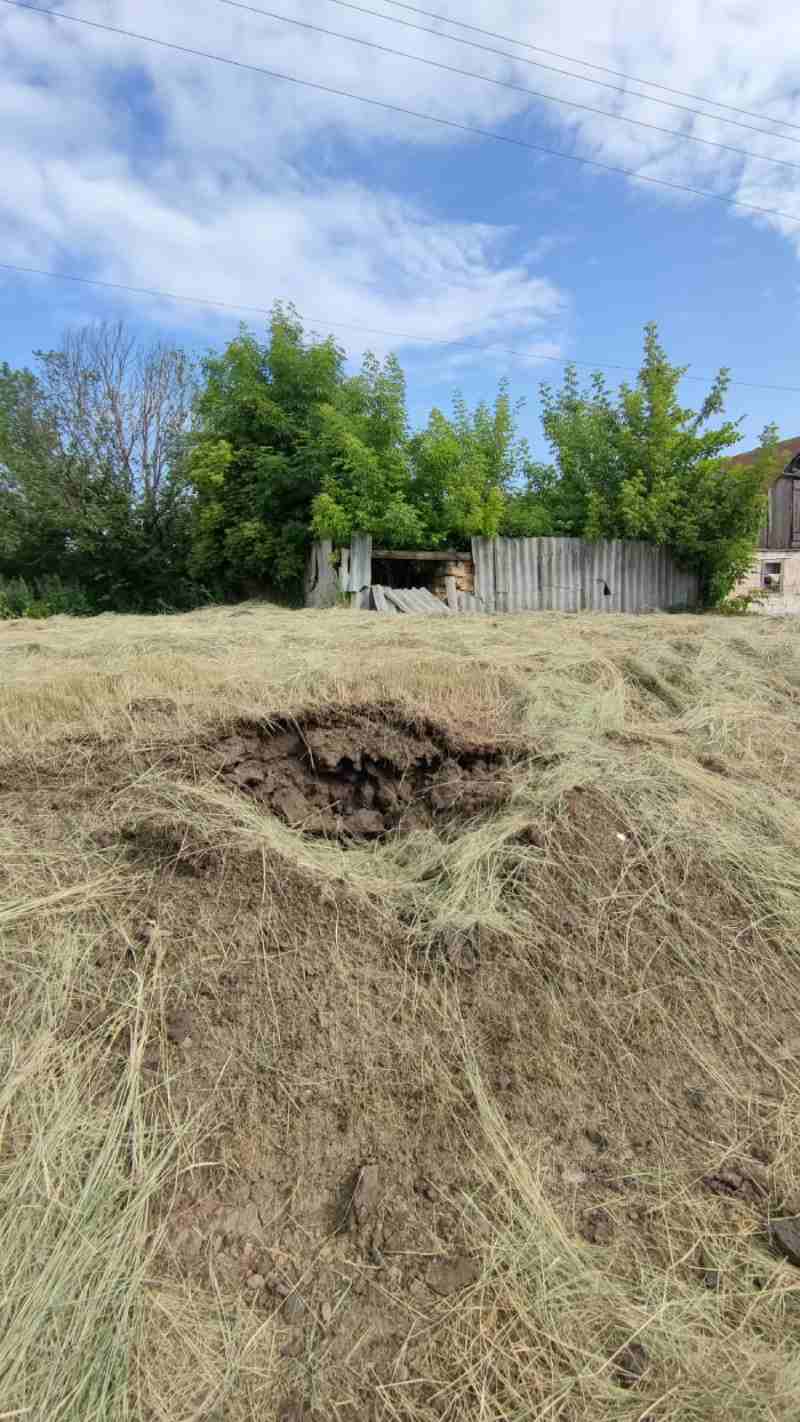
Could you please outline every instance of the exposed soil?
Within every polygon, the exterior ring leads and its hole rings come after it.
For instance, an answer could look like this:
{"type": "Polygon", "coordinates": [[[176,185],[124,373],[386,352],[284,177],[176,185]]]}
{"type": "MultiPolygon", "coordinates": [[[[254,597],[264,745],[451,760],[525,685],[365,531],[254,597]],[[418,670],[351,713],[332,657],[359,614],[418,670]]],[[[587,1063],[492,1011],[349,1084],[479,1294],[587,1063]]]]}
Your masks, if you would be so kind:
{"type": "Polygon", "coordinates": [[[286,823],[310,834],[373,838],[395,828],[405,832],[448,820],[467,820],[506,801],[510,793],[509,760],[497,746],[453,737],[440,726],[411,724],[390,708],[371,707],[321,712],[303,719],[269,725],[243,723],[212,748],[223,781],[263,804],[286,823]]]}
{"type": "MultiPolygon", "coordinates": [[[[164,1242],[153,1271],[255,1320],[252,1371],[274,1379],[267,1404],[211,1414],[200,1376],[197,1398],[179,1414],[345,1422],[399,1417],[394,1398],[408,1396],[425,1417],[455,1418],[442,1380],[451,1364],[437,1342],[460,1294],[490,1300],[477,1325],[509,1329],[504,1257],[491,1249],[496,1188],[481,1167],[489,1152],[473,1092],[465,1088],[462,1040],[472,1045],[477,1073],[522,1161],[533,1162],[549,1206],[594,1268],[637,1281],[638,1258],[721,1296],[758,1287],[747,1273],[758,1237],[788,1264],[800,1267],[800,1207],[779,1152],[792,1133],[781,1115],[785,1075],[797,1057],[796,1000],[754,976],[759,940],[747,907],[701,853],[683,858],[678,844],[654,863],[643,830],[601,789],[576,787],[530,820],[519,870],[506,887],[529,910],[528,931],[510,939],[484,923],[438,927],[421,970],[401,907],[318,878],[273,849],[208,848],[202,822],[131,826],[107,787],[126,784],[119,762],[81,761],[74,746],[46,778],[23,766],[3,797],[4,824],[20,823],[62,887],[110,864],[119,878],[113,915],[87,905],[87,932],[98,919],[97,945],[57,1032],[70,1042],[105,1034],[122,1064],[130,1060],[130,1031],[119,1026],[123,987],[134,972],[155,1003],[142,1058],[147,1100],[166,1122],[199,1120],[204,1136],[177,1189],[160,1200],[164,1242]],[[759,1041],[733,1029],[762,990],[770,1009],[758,1018],[759,1041]],[[709,949],[719,941],[736,943],[724,974],[709,949]],[[707,994],[694,965],[709,962],[707,994]],[[131,843],[146,861],[129,864],[131,843]]],[[[208,771],[301,831],[360,839],[426,826],[456,826],[507,801],[516,749],[372,705],[319,711],[294,721],[239,722],[197,747],[144,748],[168,769],[208,771]]],[[[642,1390],[625,1415],[656,1418],[647,1398],[665,1398],[681,1369],[635,1339],[612,1353],[608,1372],[620,1390],[642,1390]]],[[[502,1346],[528,1373],[531,1336],[505,1332],[502,1346]]],[[[132,711],[173,715],[169,698],[147,698],[132,711]]]]}

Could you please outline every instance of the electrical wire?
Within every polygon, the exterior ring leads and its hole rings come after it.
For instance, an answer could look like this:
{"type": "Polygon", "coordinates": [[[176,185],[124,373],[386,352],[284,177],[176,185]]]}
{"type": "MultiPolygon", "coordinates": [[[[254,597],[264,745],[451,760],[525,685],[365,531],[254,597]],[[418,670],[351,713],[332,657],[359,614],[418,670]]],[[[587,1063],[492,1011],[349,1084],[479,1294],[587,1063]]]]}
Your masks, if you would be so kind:
{"type": "Polygon", "coordinates": [[[32,5],[23,0],[0,0],[5,5],[60,21],[72,23],[134,39],[172,51],[220,63],[233,68],[309,88],[338,97],[344,97],[376,108],[433,123],[452,130],[466,133],[555,158],[610,172],[674,191],[687,193],[727,205],[800,224],[800,216],[664,179],[578,155],[566,153],[524,140],[347,91],[324,84],[204,51],[100,22],[32,5]]]}
{"type": "Polygon", "coordinates": [[[466,70],[435,60],[396,49],[362,37],[342,33],[299,19],[260,8],[240,0],[217,0],[222,5],[281,22],[285,22],[313,32],[343,40],[459,76],[477,80],[498,87],[504,88],[542,100],[653,131],[684,141],[697,143],[753,160],[766,162],[800,171],[800,163],[754,152],[685,132],[662,127],[652,123],[597,108],[572,100],[563,98],[508,81],[466,70]]]}
{"type": "MultiPolygon", "coordinates": [[[[493,342],[479,345],[465,340],[440,338],[305,315],[301,317],[306,323],[337,327],[385,336],[404,342],[463,348],[475,352],[495,352],[528,361],[548,361],[558,364],[595,370],[606,369],[626,372],[637,372],[637,367],[601,361],[592,362],[531,352],[505,347],[493,342]]],[[[133,294],[233,311],[244,311],[269,316],[273,308],[244,303],[236,303],[113,282],[0,261],[0,270],[78,283],[133,294]]],[[[800,388],[730,379],[729,385],[785,393],[800,394],[800,388]]],[[[705,384],[716,379],[716,375],[686,374],[681,379],[705,384]]]]}
{"type": "MultiPolygon", "coordinates": [[[[413,29],[503,58],[519,64],[524,64],[546,70],[550,72],[622,94],[627,97],[637,97],[656,104],[694,115],[730,124],[739,128],[773,139],[778,138],[789,142],[800,143],[799,137],[754,127],[738,120],[707,112],[642,93],[588,75],[580,74],[516,54],[494,48],[466,38],[370,9],[351,0],[330,0],[335,4],[350,10],[382,19],[390,23],[413,29]]],[[[779,120],[766,120],[770,122],[783,122],[779,120]]],[[[800,128],[790,123],[786,126],[800,128]]],[[[421,14],[429,13],[424,11],[415,11],[421,14]]],[[[511,43],[525,43],[512,40],[511,43]]]]}
{"type": "Polygon", "coordinates": [[[537,52],[572,63],[578,63],[605,73],[698,102],[711,104],[745,116],[798,129],[800,125],[789,120],[777,119],[713,99],[679,90],[648,79],[644,79],[589,61],[535,45],[526,40],[500,34],[452,17],[436,14],[399,0],[382,0],[387,4],[423,16],[463,28],[482,35],[518,45],[537,52]]]}

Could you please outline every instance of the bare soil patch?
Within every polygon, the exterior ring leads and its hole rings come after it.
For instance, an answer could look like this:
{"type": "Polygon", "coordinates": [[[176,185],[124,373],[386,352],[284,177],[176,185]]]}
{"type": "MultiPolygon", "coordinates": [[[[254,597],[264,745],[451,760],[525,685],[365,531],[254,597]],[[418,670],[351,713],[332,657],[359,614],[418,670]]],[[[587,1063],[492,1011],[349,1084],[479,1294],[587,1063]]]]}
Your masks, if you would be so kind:
{"type": "MultiPolygon", "coordinates": [[[[34,658],[7,704],[0,790],[0,1063],[4,1070],[0,1143],[0,1285],[8,1326],[0,1341],[0,1395],[9,1412],[81,1422],[139,1416],[143,1422],[493,1422],[525,1416],[585,1422],[794,1421],[797,1411],[800,1304],[800,876],[800,744],[795,641],[774,622],[504,619],[458,624],[440,657],[423,622],[388,630],[375,618],[291,615],[258,613],[235,624],[256,639],[244,692],[241,645],[197,670],[198,620],[166,624],[185,660],[135,650],[109,672],[105,644],[89,639],[90,671],[34,658]],[[340,669],[358,660],[371,675],[337,697],[327,682],[335,643],[340,669]],[[295,695],[295,669],[302,661],[314,686],[295,695]]],[[[48,635],[80,645],[88,630],[68,626],[48,635]]]]}
{"type": "Polygon", "coordinates": [[[213,746],[213,754],[223,781],[272,811],[287,824],[310,834],[373,838],[395,829],[406,832],[436,823],[469,820],[506,802],[511,790],[508,756],[495,744],[461,738],[432,722],[414,724],[390,706],[366,706],[358,708],[334,708],[276,723],[241,723],[213,746]]]}

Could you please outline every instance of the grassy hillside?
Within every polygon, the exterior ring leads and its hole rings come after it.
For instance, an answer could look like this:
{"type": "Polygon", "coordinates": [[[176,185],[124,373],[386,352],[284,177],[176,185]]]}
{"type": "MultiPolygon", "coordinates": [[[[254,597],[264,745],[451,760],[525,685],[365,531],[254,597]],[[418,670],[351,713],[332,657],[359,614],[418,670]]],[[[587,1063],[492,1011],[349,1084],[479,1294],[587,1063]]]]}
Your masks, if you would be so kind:
{"type": "Polygon", "coordinates": [[[686,617],[383,618],[344,611],[297,613],[251,605],[175,617],[0,623],[0,1309],[0,1416],[63,1421],[323,1422],[563,1419],[567,1422],[795,1419],[800,1395],[800,1234],[777,1222],[800,1211],[800,644],[797,622],[686,617]]]}

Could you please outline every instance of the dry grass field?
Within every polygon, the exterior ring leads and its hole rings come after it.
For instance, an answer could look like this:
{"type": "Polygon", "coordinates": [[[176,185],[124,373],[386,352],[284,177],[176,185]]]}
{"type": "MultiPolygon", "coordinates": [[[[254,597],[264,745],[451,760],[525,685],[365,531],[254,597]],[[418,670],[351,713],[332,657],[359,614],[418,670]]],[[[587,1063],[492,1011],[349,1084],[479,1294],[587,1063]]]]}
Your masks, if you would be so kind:
{"type": "Polygon", "coordinates": [[[528,615],[444,620],[246,605],[171,617],[0,623],[0,1417],[48,1422],[526,1422],[791,1422],[800,1412],[800,1232],[785,1221],[800,1211],[800,627],[795,619],[528,615]]]}

